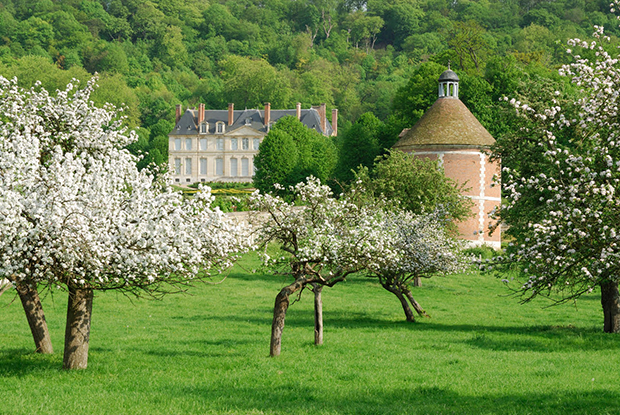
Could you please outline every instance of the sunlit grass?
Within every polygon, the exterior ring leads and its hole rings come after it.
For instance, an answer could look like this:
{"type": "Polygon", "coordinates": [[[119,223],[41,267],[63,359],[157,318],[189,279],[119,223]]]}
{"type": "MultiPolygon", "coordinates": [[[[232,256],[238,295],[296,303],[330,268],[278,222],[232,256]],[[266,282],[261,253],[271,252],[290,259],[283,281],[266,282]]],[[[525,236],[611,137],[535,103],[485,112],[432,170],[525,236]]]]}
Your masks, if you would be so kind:
{"type": "MultiPolygon", "coordinates": [[[[237,267],[221,285],[198,285],[187,295],[166,297],[163,301],[133,300],[111,292],[95,296],[89,365],[86,371],[66,372],[61,369],[66,295],[60,292],[45,298],[44,305],[56,353],[52,356],[33,355],[33,344],[20,303],[10,291],[0,296],[0,414],[185,414],[547,414],[620,414],[619,352],[620,337],[602,333],[602,312],[596,292],[573,305],[546,308],[543,300],[520,306],[494,277],[471,274],[427,280],[413,294],[433,318],[407,324],[397,299],[373,281],[358,277],[324,290],[325,346],[314,347],[310,292],[289,308],[280,358],[268,358],[272,306],[278,290],[287,282],[283,277],[250,274],[237,267]]],[[[252,258],[244,259],[244,269],[258,267],[252,258]]]]}

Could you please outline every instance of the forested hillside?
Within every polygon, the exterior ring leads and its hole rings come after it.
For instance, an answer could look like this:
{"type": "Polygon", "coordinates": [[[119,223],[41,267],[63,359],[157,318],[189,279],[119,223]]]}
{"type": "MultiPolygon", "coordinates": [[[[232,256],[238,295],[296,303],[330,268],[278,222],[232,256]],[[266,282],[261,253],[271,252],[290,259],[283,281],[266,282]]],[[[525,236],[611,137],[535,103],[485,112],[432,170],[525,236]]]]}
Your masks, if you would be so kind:
{"type": "Polygon", "coordinates": [[[330,108],[339,108],[341,137],[345,141],[347,129],[364,113],[373,112],[384,134],[375,145],[390,144],[401,127],[409,125],[435,100],[435,74],[446,66],[449,60],[462,78],[462,99],[494,135],[507,127],[498,122],[493,106],[499,96],[525,88],[524,79],[544,85],[554,77],[553,69],[566,60],[565,43],[568,38],[589,36],[594,25],[605,26],[610,34],[618,34],[618,26],[606,0],[477,0],[213,0],[3,0],[0,6],[0,75],[17,76],[25,87],[40,79],[47,89],[61,88],[73,77],[84,80],[97,71],[101,76],[95,101],[126,105],[129,125],[141,127],[140,140],[133,149],[150,151],[147,161],[162,162],[167,155],[167,135],[174,120],[174,104],[182,103],[184,107],[205,103],[207,108],[224,109],[229,101],[239,108],[260,108],[268,100],[274,108],[293,108],[298,101],[305,107],[324,102],[330,108]]]}

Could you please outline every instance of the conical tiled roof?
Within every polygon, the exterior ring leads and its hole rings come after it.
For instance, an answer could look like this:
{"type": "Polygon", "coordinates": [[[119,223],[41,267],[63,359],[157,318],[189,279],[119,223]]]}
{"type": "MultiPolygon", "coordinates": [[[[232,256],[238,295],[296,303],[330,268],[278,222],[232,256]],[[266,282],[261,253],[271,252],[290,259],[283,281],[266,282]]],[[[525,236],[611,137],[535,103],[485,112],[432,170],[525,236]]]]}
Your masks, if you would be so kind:
{"type": "Polygon", "coordinates": [[[460,145],[484,147],[494,144],[495,140],[458,98],[450,97],[438,98],[423,116],[410,130],[406,132],[393,147],[405,151],[411,151],[417,146],[442,145],[460,145]]]}

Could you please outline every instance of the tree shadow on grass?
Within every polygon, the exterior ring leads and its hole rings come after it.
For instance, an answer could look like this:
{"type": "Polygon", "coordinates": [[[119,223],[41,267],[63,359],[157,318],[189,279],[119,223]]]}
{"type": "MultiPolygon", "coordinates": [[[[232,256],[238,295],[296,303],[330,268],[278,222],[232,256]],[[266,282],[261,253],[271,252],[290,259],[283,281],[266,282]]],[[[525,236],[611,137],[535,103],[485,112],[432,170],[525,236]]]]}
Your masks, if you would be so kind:
{"type": "Polygon", "coordinates": [[[62,355],[54,354],[42,354],[34,353],[34,351],[22,348],[14,348],[12,349],[4,349],[0,351],[0,377],[22,377],[36,372],[53,371],[60,371],[62,364],[62,355]]]}
{"type": "Polygon", "coordinates": [[[461,340],[464,344],[481,349],[510,352],[517,351],[554,352],[582,350],[596,351],[601,350],[615,350],[620,348],[620,336],[613,334],[604,333],[596,328],[575,327],[570,325],[566,326],[541,325],[531,326],[513,326],[451,325],[426,322],[422,324],[410,324],[409,327],[413,330],[421,332],[429,331],[436,332],[457,332],[468,333],[472,335],[466,340],[461,340]]]}
{"type": "MultiPolygon", "coordinates": [[[[287,285],[294,281],[291,276],[283,275],[277,275],[269,274],[259,271],[252,273],[251,270],[239,271],[234,270],[230,272],[227,278],[237,280],[241,280],[251,282],[256,282],[265,283],[266,281],[271,282],[287,285]]],[[[274,294],[274,298],[277,293],[276,291],[274,294]]]]}
{"type": "Polygon", "coordinates": [[[273,387],[259,387],[231,388],[224,385],[206,388],[194,387],[181,387],[179,393],[185,396],[192,396],[210,409],[220,412],[236,411],[240,413],[259,412],[290,414],[325,413],[346,415],[351,414],[523,414],[614,414],[620,412],[620,394],[602,389],[591,389],[574,392],[556,391],[545,393],[507,394],[486,394],[482,391],[475,396],[463,395],[450,390],[432,386],[403,385],[400,389],[393,390],[364,388],[357,385],[332,385],[330,390],[322,388],[304,388],[294,382],[273,387]]]}
{"type": "MultiPolygon", "coordinates": [[[[326,329],[377,330],[391,330],[398,328],[419,332],[440,332],[453,333],[460,332],[472,335],[466,340],[456,340],[478,348],[497,351],[525,351],[548,352],[583,350],[610,350],[620,348],[620,336],[606,333],[594,327],[589,328],[569,326],[538,325],[534,326],[520,326],[449,324],[436,323],[425,319],[415,323],[390,320],[362,312],[332,313],[326,311],[324,315],[324,324],[326,329]]],[[[272,322],[270,310],[262,309],[255,313],[242,316],[234,315],[207,317],[225,322],[249,323],[269,327],[272,322]],[[270,317],[259,317],[266,314],[270,317]]],[[[288,312],[285,327],[308,328],[313,328],[313,314],[309,312],[292,313],[288,312]]]]}

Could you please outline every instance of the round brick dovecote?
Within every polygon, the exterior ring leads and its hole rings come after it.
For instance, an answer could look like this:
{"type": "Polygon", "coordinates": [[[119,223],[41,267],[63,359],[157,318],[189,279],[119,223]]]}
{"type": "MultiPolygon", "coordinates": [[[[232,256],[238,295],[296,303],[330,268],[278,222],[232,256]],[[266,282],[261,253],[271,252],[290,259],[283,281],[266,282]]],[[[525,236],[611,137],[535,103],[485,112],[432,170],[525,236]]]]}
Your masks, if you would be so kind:
{"type": "Polygon", "coordinates": [[[458,77],[452,70],[447,70],[439,77],[439,97],[418,122],[410,129],[402,131],[400,140],[392,147],[402,151],[436,160],[442,166],[447,177],[452,178],[460,184],[465,184],[464,195],[473,201],[472,215],[469,219],[458,224],[461,237],[474,245],[489,245],[495,248],[501,248],[501,236],[499,226],[490,235],[489,231],[496,223],[489,215],[499,207],[501,202],[501,193],[499,181],[500,167],[498,161],[491,163],[484,151],[496,141],[458,98],[458,77]]]}

